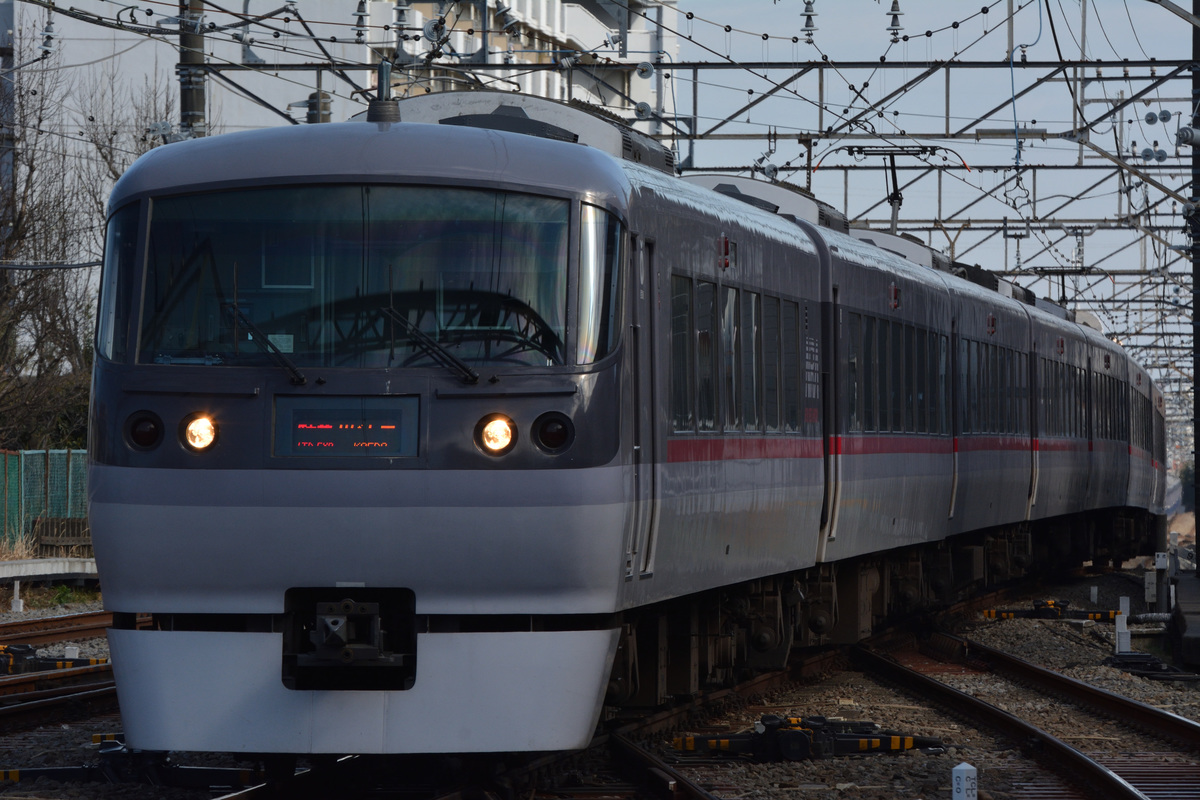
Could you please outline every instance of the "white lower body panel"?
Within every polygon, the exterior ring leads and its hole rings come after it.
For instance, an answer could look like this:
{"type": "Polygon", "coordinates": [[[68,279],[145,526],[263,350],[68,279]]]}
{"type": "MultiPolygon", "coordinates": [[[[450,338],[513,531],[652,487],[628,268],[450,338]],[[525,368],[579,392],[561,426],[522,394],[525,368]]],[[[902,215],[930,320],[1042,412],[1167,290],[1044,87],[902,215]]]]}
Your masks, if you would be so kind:
{"type": "Polygon", "coordinates": [[[332,753],[336,754],[527,751],[583,748],[590,741],[600,713],[618,630],[418,634],[416,683],[408,691],[292,691],[281,682],[282,634],[108,630],[127,744],[135,749],[270,753],[332,753]]]}

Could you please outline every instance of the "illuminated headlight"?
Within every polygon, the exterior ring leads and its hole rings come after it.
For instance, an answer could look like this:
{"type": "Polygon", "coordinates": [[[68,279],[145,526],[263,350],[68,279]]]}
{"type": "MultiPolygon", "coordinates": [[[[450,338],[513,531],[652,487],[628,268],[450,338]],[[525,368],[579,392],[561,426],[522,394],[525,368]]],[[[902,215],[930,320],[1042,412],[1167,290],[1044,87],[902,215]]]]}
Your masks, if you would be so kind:
{"type": "Polygon", "coordinates": [[[504,415],[494,414],[481,419],[475,428],[475,440],[478,447],[486,454],[496,456],[502,455],[510,451],[517,441],[517,429],[513,421],[504,415]]]}
{"type": "Polygon", "coordinates": [[[182,431],[182,442],[188,448],[195,451],[201,451],[210,447],[216,441],[218,430],[216,424],[212,419],[204,415],[196,415],[185,421],[182,431]]]}

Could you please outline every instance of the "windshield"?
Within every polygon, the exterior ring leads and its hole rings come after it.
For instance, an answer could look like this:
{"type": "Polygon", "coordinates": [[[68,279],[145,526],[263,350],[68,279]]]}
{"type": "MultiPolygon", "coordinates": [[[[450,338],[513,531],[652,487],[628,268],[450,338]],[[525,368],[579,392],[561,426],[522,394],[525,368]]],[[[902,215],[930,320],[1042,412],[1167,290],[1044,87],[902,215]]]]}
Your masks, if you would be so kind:
{"type": "MultiPolygon", "coordinates": [[[[465,363],[540,366],[590,363],[613,349],[619,237],[619,227],[608,213],[586,205],[581,258],[588,287],[568,287],[569,200],[490,190],[395,186],[316,186],[243,190],[153,200],[146,253],[145,288],[137,359],[141,364],[267,364],[274,348],[297,366],[436,366],[448,353],[465,363]],[[577,337],[568,337],[568,301],[583,306],[577,337]]],[[[132,252],[116,253],[131,271],[132,252]]]]}

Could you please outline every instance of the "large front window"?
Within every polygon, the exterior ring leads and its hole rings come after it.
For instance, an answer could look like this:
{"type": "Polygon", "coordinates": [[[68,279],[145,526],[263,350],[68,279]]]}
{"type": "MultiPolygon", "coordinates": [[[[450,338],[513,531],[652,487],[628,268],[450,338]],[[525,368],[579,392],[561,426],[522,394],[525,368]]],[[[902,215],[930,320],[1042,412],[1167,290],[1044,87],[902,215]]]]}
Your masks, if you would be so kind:
{"type": "MultiPolygon", "coordinates": [[[[608,213],[584,205],[577,278],[569,278],[570,200],[507,192],[453,188],[337,185],[244,190],[154,199],[151,204],[137,359],[139,363],[248,365],[265,363],[275,348],[298,366],[398,367],[435,365],[448,353],[468,364],[546,366],[590,363],[613,348],[619,229],[608,213]]],[[[132,252],[123,252],[106,269],[131,269],[132,252]]],[[[122,349],[102,340],[104,354],[119,354],[122,349]]],[[[109,296],[104,304],[120,306],[123,300],[109,296]]]]}

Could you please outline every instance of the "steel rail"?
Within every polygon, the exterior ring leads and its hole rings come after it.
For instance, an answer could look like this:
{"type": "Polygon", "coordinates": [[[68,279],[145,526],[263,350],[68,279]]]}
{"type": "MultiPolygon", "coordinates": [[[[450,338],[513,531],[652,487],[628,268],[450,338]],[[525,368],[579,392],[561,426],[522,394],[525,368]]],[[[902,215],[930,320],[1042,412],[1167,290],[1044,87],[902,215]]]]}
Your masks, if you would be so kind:
{"type": "Polygon", "coordinates": [[[1049,693],[1067,696],[1083,704],[1160,736],[1174,740],[1195,752],[1200,753],[1200,723],[1057,673],[986,645],[966,639],[965,643],[971,655],[989,660],[1017,678],[1049,693]]]}
{"type": "MultiPolygon", "coordinates": [[[[85,613],[33,618],[0,624],[0,645],[13,644],[52,644],[75,639],[94,638],[104,638],[108,627],[112,627],[112,612],[87,612],[85,613]]],[[[148,627],[151,623],[150,615],[138,614],[136,624],[139,629],[148,627]]]]}
{"type": "Polygon", "coordinates": [[[1107,800],[1150,800],[1147,796],[1117,774],[1051,734],[1012,714],[927,676],[907,668],[884,656],[859,646],[852,649],[852,654],[857,663],[874,673],[910,689],[923,696],[933,698],[960,713],[969,714],[972,718],[1006,734],[1018,742],[1021,748],[1054,772],[1067,770],[1107,800]]]}
{"type": "Polygon", "coordinates": [[[77,682],[95,675],[112,675],[112,666],[108,663],[52,670],[43,670],[17,674],[0,676],[0,702],[9,697],[25,695],[59,686],[72,681],[77,682]]]}
{"type": "Polygon", "coordinates": [[[98,638],[106,636],[106,629],[112,625],[112,614],[108,612],[92,612],[88,613],[35,618],[0,624],[0,644],[42,644],[53,643],[73,638],[98,638]]]}

